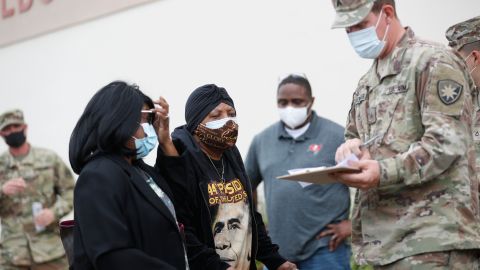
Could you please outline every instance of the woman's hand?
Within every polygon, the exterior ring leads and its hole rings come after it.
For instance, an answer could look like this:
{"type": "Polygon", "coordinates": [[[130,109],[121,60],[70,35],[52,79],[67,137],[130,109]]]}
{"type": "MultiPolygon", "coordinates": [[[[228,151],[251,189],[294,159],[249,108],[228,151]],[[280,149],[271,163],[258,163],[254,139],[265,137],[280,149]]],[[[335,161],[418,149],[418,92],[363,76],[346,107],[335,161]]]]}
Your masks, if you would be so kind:
{"type": "Polygon", "coordinates": [[[157,132],[158,137],[159,141],[160,144],[170,139],[169,122],[169,106],[166,100],[162,97],[158,98],[160,99],[154,101],[155,107],[153,110],[155,114],[155,119],[153,124],[157,132]]]}
{"type": "Polygon", "coordinates": [[[153,124],[157,132],[159,144],[160,149],[161,148],[165,155],[170,156],[178,156],[178,153],[174,145],[170,135],[169,124],[169,105],[166,100],[162,97],[158,98],[160,99],[154,101],[155,106],[154,110],[155,114],[155,120],[153,124]]]}

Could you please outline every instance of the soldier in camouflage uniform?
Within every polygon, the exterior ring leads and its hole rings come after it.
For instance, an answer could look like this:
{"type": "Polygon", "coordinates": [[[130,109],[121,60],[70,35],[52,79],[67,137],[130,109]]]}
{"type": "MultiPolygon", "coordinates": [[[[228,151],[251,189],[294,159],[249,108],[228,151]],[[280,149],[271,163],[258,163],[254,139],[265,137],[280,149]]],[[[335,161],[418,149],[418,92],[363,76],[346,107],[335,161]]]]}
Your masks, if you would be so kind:
{"type": "Polygon", "coordinates": [[[475,117],[472,130],[473,134],[473,137],[477,153],[477,173],[480,173],[480,97],[479,95],[480,77],[480,16],[458,23],[448,28],[446,32],[446,37],[449,42],[449,46],[453,49],[458,52],[460,56],[465,60],[467,71],[471,75],[474,90],[473,93],[475,109],[475,117]]]}
{"type": "Polygon", "coordinates": [[[410,28],[404,28],[397,17],[394,0],[333,0],[336,16],[333,28],[345,28],[352,45],[361,57],[374,59],[372,67],[360,80],[354,95],[346,128],[346,142],[337,150],[336,161],[357,156],[361,160],[349,162],[353,166],[357,166],[362,172],[337,175],[341,182],[357,189],[352,219],[352,245],[356,261],[362,264],[371,264],[376,269],[478,269],[477,251],[480,247],[478,197],[478,182],[475,172],[475,152],[472,136],[472,120],[473,106],[468,74],[465,70],[463,60],[443,46],[418,39],[410,28]],[[368,141],[372,144],[363,144],[368,141]]]}
{"type": "Polygon", "coordinates": [[[0,270],[13,270],[20,269],[25,270],[68,269],[68,265],[58,231],[58,220],[72,210],[74,180],[69,169],[60,158],[52,151],[31,146],[26,140],[27,126],[24,121],[23,114],[20,110],[12,110],[0,115],[0,134],[8,145],[10,150],[0,155],[0,215],[1,221],[0,244],[0,270]],[[32,211],[32,203],[40,203],[39,214],[34,217],[32,211]]]}

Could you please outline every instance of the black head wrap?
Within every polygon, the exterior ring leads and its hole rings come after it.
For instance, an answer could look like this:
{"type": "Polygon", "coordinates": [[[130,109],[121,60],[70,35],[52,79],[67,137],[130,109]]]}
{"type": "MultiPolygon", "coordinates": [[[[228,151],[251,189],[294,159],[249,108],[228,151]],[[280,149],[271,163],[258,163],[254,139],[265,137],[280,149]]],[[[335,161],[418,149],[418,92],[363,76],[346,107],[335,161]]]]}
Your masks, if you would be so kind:
{"type": "Polygon", "coordinates": [[[233,101],[224,88],[216,86],[215,84],[208,84],[198,88],[193,91],[186,102],[185,111],[186,129],[191,133],[193,133],[197,127],[210,112],[217,106],[221,103],[224,103],[234,108],[234,103],[233,101]]]}

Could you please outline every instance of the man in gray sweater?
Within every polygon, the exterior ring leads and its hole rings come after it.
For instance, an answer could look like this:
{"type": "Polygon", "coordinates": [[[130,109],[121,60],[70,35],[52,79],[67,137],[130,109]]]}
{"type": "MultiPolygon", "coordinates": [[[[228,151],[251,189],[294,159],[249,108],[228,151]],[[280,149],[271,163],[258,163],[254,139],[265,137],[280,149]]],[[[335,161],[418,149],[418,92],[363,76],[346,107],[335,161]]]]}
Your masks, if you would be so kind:
{"type": "Polygon", "coordinates": [[[350,200],[348,187],[340,183],[321,185],[281,180],[275,177],[287,174],[290,169],[335,165],[335,151],[343,142],[343,128],[334,122],[318,116],[312,109],[314,100],[309,82],[305,76],[292,74],[281,80],[277,90],[277,103],[281,121],[275,123],[256,136],[251,144],[246,160],[246,169],[254,188],[262,181],[264,182],[267,213],[269,221],[269,235],[280,247],[280,254],[297,265],[301,270],[316,269],[349,269],[350,247],[344,240],[351,234],[351,224],[348,219],[350,200]]]}

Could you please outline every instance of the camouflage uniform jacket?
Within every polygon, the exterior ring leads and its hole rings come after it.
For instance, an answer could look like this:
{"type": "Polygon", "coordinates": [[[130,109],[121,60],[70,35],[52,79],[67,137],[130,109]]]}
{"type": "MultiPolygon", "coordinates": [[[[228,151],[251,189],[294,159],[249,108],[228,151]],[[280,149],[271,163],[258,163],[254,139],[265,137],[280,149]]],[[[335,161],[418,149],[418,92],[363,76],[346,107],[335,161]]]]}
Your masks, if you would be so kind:
{"type": "Polygon", "coordinates": [[[360,138],[363,142],[376,136],[375,142],[369,149],[373,159],[379,161],[380,169],[379,187],[366,190],[358,190],[354,200],[352,243],[356,261],[361,264],[384,265],[415,254],[456,249],[480,249],[478,202],[478,182],[475,172],[475,153],[472,137],[472,117],[473,109],[471,92],[465,70],[460,67],[462,60],[442,46],[417,39],[411,29],[407,28],[406,33],[392,53],[384,59],[375,61],[371,69],[362,77],[354,94],[346,130],[346,139],[360,138]]]}
{"type": "MultiPolygon", "coordinates": [[[[477,86],[475,86],[474,82],[472,77],[470,75],[470,79],[472,87],[472,93],[474,105],[474,111],[473,126],[472,131],[474,143],[476,151],[476,169],[477,175],[480,175],[480,99],[479,90],[477,86]]],[[[468,70],[467,66],[464,70],[468,70]]],[[[480,191],[480,186],[479,189],[480,191]]]]}
{"type": "Polygon", "coordinates": [[[31,147],[28,155],[20,160],[15,159],[8,151],[0,156],[0,187],[11,178],[22,177],[28,185],[23,193],[10,196],[0,193],[0,208],[1,228],[0,249],[1,253],[0,260],[0,266],[7,262],[14,265],[25,266],[31,265],[32,261],[38,263],[47,262],[64,256],[64,250],[59,235],[57,220],[72,210],[74,180],[69,169],[61,159],[56,154],[49,150],[31,147]],[[49,208],[54,211],[56,219],[43,231],[36,234],[32,212],[32,202],[40,202],[44,208],[49,208]]]}
{"type": "MultiPolygon", "coordinates": [[[[465,69],[468,77],[467,84],[470,85],[471,93],[473,101],[473,107],[472,130],[472,134],[475,148],[476,152],[476,172],[478,176],[480,172],[480,101],[479,90],[474,81],[472,77],[466,64],[463,60],[462,62],[461,68],[465,69]]],[[[453,54],[454,54],[461,59],[463,59],[462,55],[456,50],[451,50],[453,54]]],[[[479,190],[480,192],[480,185],[479,190]]]]}
{"type": "MultiPolygon", "coordinates": [[[[449,45],[457,55],[462,58],[466,56],[459,55],[459,51],[467,44],[475,42],[480,41],[480,16],[478,16],[468,20],[458,23],[448,28],[446,32],[446,37],[449,42],[449,45]]],[[[480,174],[480,97],[478,88],[475,84],[472,77],[470,77],[471,82],[472,86],[472,94],[474,99],[475,117],[473,123],[473,137],[477,154],[477,174],[480,174]]],[[[465,70],[470,71],[469,69],[465,62],[465,70]]]]}

